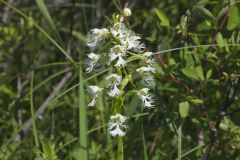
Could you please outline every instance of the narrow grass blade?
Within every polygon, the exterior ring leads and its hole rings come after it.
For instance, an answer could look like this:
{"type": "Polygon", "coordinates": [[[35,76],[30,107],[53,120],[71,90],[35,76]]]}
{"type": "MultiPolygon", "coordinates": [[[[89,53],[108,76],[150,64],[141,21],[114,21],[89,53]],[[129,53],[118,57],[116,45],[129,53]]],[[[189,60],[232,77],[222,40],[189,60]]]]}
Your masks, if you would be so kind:
{"type": "MultiPolygon", "coordinates": [[[[163,50],[158,52],[153,53],[155,54],[160,54],[174,51],[188,49],[200,48],[203,47],[201,48],[215,47],[219,47],[219,44],[204,44],[202,45],[188,46],[181,47],[168,49],[167,50],[163,50]]],[[[223,46],[231,46],[240,47],[240,44],[227,44],[225,45],[223,46]]]]}
{"type": "Polygon", "coordinates": [[[119,3],[115,0],[113,0],[113,2],[116,7],[119,11],[121,14],[122,12],[122,8],[120,4],[121,3],[119,3]]]}
{"type": "Polygon", "coordinates": [[[195,147],[187,152],[183,154],[182,154],[181,158],[183,158],[189,154],[205,146],[205,144],[195,147]]]}
{"type": "Polygon", "coordinates": [[[180,125],[178,129],[178,159],[176,160],[181,160],[182,158],[181,159],[182,153],[182,125],[180,125]]]}
{"type": "Polygon", "coordinates": [[[81,159],[84,160],[88,160],[88,153],[87,138],[88,140],[87,133],[87,116],[86,109],[85,98],[84,83],[84,79],[82,73],[82,68],[80,64],[79,71],[79,98],[78,96],[79,102],[79,136],[80,150],[81,159]]]}
{"type": "Polygon", "coordinates": [[[34,138],[35,144],[39,149],[39,143],[38,139],[36,125],[35,120],[34,116],[35,117],[34,109],[33,98],[33,85],[34,77],[34,73],[32,70],[31,74],[31,78],[30,89],[30,107],[31,111],[32,127],[34,138]]]}
{"type": "MultiPolygon", "coordinates": [[[[84,21],[85,28],[88,33],[88,27],[87,20],[87,16],[86,12],[85,7],[82,7],[82,9],[84,21]]],[[[84,0],[82,0],[81,1],[84,5],[84,0]]]]}
{"type": "Polygon", "coordinates": [[[36,0],[37,5],[41,13],[45,18],[49,24],[50,26],[50,30],[53,31],[54,34],[53,34],[58,40],[62,45],[63,43],[63,42],[58,32],[51,16],[48,10],[44,1],[45,0],[36,0]]]}
{"type": "Polygon", "coordinates": [[[145,137],[143,128],[143,124],[141,124],[141,132],[142,136],[143,150],[144,156],[144,160],[148,160],[148,157],[146,148],[145,137]]]}

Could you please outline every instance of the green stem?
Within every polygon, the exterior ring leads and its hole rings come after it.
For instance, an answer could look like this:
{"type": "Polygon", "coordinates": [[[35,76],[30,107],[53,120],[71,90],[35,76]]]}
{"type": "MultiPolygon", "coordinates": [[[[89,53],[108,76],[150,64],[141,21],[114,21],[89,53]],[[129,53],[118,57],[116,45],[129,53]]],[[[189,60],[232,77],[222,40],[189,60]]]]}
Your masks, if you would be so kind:
{"type": "Polygon", "coordinates": [[[121,136],[118,136],[118,153],[117,160],[123,160],[124,159],[123,154],[123,141],[121,136]]]}
{"type": "MultiPolygon", "coordinates": [[[[32,71],[31,74],[30,90],[30,107],[31,113],[32,127],[33,133],[35,144],[39,150],[39,144],[37,132],[35,120],[34,106],[33,99],[33,87],[34,75],[34,71],[32,71]]],[[[37,158],[40,158],[39,152],[36,153],[37,158]]]]}
{"type": "Polygon", "coordinates": [[[178,129],[178,160],[181,160],[182,158],[181,159],[182,155],[182,124],[181,124],[178,129]]]}
{"type": "Polygon", "coordinates": [[[78,96],[79,102],[79,136],[80,150],[79,150],[81,157],[82,160],[88,160],[88,156],[87,139],[87,117],[86,108],[85,99],[84,82],[84,78],[83,78],[81,65],[80,64],[79,71],[79,98],[78,96]]]}
{"type": "Polygon", "coordinates": [[[34,109],[33,98],[33,85],[34,73],[32,70],[31,74],[31,78],[30,91],[30,101],[31,115],[33,130],[34,140],[37,147],[39,147],[39,144],[38,139],[36,125],[35,120],[34,116],[35,117],[34,109]]]}

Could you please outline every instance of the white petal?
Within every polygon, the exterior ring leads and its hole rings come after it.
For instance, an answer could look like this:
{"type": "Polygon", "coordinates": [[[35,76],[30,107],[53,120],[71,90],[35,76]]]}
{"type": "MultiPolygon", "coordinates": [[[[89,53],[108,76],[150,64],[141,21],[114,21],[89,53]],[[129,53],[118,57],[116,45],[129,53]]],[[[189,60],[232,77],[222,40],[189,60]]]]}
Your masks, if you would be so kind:
{"type": "Polygon", "coordinates": [[[124,67],[127,63],[126,59],[125,61],[120,55],[116,64],[113,66],[120,68],[120,67],[124,67]]]}
{"type": "Polygon", "coordinates": [[[110,117],[111,121],[119,121],[120,123],[124,123],[126,119],[126,117],[121,115],[122,114],[115,114],[117,115],[113,115],[110,117]]]}
{"type": "Polygon", "coordinates": [[[93,69],[96,63],[89,63],[87,66],[86,70],[85,68],[86,73],[90,73],[93,69]]]}
{"type": "Polygon", "coordinates": [[[111,81],[111,84],[119,84],[122,80],[122,76],[121,76],[117,74],[112,74],[108,76],[107,75],[106,80],[111,81]]]}
{"type": "Polygon", "coordinates": [[[90,103],[87,105],[90,107],[92,107],[96,105],[96,96],[94,96],[94,97],[90,103]]]}
{"type": "Polygon", "coordinates": [[[126,132],[122,131],[119,126],[118,124],[115,129],[108,132],[114,137],[117,135],[121,136],[121,137],[126,135],[126,132]]]}
{"type": "Polygon", "coordinates": [[[101,88],[97,86],[90,85],[88,88],[89,88],[91,94],[93,94],[93,95],[101,93],[103,88],[101,88]]]}
{"type": "Polygon", "coordinates": [[[154,77],[150,75],[146,75],[148,76],[144,76],[146,77],[143,79],[146,85],[149,86],[153,85],[154,81],[154,77]]]}
{"type": "Polygon", "coordinates": [[[149,94],[145,96],[142,96],[142,101],[144,105],[144,107],[151,108],[155,107],[154,106],[153,104],[154,102],[151,95],[149,94]]]}
{"type": "Polygon", "coordinates": [[[87,57],[93,60],[98,61],[99,57],[100,56],[94,53],[90,53],[86,55],[89,56],[87,57]]]}
{"type": "Polygon", "coordinates": [[[107,37],[109,33],[109,32],[106,28],[100,29],[94,28],[96,29],[93,29],[88,33],[87,38],[87,45],[92,48],[97,47],[100,43],[104,42],[104,41],[107,37]]]}
{"type": "Polygon", "coordinates": [[[117,84],[115,84],[113,88],[109,93],[108,91],[108,94],[110,97],[114,97],[122,94],[124,92],[122,91],[117,88],[117,84]]]}
{"type": "Polygon", "coordinates": [[[125,24],[121,23],[115,23],[114,25],[110,30],[110,31],[114,36],[118,38],[122,38],[126,35],[127,31],[125,24]]]}

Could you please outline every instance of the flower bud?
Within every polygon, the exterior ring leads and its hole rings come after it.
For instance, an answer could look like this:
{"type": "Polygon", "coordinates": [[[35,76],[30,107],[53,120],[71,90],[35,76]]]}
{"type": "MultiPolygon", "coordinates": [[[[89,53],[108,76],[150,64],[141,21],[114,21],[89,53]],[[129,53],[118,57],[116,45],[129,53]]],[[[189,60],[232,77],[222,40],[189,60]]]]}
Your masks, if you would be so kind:
{"type": "Polygon", "coordinates": [[[123,13],[124,16],[126,17],[131,16],[131,10],[128,8],[124,8],[123,13]]]}

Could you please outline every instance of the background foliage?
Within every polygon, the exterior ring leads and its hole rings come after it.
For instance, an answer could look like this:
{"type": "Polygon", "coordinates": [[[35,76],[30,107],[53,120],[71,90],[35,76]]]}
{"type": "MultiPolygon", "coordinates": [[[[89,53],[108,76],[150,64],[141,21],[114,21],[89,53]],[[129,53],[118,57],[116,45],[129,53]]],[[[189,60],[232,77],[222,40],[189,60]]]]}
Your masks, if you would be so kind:
{"type": "Polygon", "coordinates": [[[98,101],[96,108],[86,108],[85,103],[91,99],[85,94],[87,86],[93,83],[103,84],[106,78],[102,75],[106,70],[89,75],[83,72],[86,54],[90,52],[86,45],[86,34],[91,28],[100,27],[105,27],[108,23],[107,17],[111,17],[113,13],[118,12],[116,5],[126,5],[132,9],[132,16],[128,19],[132,29],[141,35],[149,49],[156,53],[157,70],[154,91],[156,106],[151,110],[146,110],[141,107],[141,102],[137,97],[133,97],[127,101],[128,131],[124,139],[124,155],[125,159],[163,160],[168,159],[208,159],[219,160],[240,159],[239,97],[240,85],[240,64],[239,1],[228,0],[194,0],[190,1],[182,0],[145,0],[119,1],[101,0],[85,0],[77,1],[73,0],[35,1],[26,0],[6,1],[0,0],[1,11],[0,16],[0,72],[0,159],[6,160],[33,159],[40,156],[44,159],[116,159],[117,147],[117,140],[111,137],[107,132],[106,125],[111,114],[108,102],[102,98],[98,101]]]}

